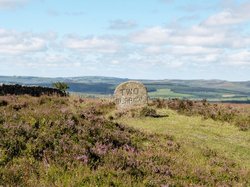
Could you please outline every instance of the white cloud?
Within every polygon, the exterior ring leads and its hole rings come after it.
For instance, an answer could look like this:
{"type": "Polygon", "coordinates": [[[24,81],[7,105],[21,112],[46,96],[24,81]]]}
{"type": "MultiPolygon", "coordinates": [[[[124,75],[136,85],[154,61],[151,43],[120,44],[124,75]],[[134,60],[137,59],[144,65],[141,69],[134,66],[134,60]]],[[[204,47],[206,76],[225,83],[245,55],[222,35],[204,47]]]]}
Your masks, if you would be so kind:
{"type": "Polygon", "coordinates": [[[121,62],[117,60],[113,60],[112,59],[111,64],[116,65],[120,64],[121,62]]]}
{"type": "Polygon", "coordinates": [[[241,23],[245,21],[245,17],[239,14],[236,14],[229,10],[225,10],[225,11],[220,12],[217,14],[211,16],[206,20],[205,20],[204,24],[207,26],[217,26],[232,25],[241,23]]]}
{"type": "Polygon", "coordinates": [[[148,44],[157,45],[166,43],[169,40],[171,32],[170,30],[160,27],[151,27],[153,28],[148,28],[140,32],[135,33],[130,36],[132,42],[142,44],[148,44]]]}
{"type": "MultiPolygon", "coordinates": [[[[150,27],[128,34],[125,38],[116,36],[78,36],[73,34],[65,36],[61,39],[56,39],[56,33],[50,33],[36,34],[29,32],[20,32],[3,29],[0,29],[0,57],[7,58],[6,62],[10,62],[13,64],[20,64],[24,67],[26,65],[34,68],[47,70],[44,67],[72,69],[72,72],[77,71],[81,73],[80,69],[87,73],[98,72],[101,68],[106,72],[110,71],[115,72],[130,72],[127,74],[137,74],[135,72],[144,74],[144,70],[154,74],[154,71],[164,71],[169,68],[190,70],[202,67],[205,72],[207,68],[215,66],[228,67],[232,65],[236,65],[240,67],[249,67],[250,63],[250,34],[248,28],[243,26],[250,19],[248,11],[242,8],[242,13],[237,6],[234,10],[232,7],[221,11],[196,24],[192,21],[183,26],[156,26],[150,27]]],[[[120,20],[115,20],[110,23],[110,29],[128,29],[136,27],[136,23],[132,21],[120,20]]],[[[63,11],[55,14],[62,15],[63,11]]]]}
{"type": "Polygon", "coordinates": [[[199,64],[208,65],[212,63],[228,65],[233,63],[240,65],[245,65],[249,64],[249,52],[242,52],[245,50],[249,50],[250,43],[249,34],[237,28],[233,24],[238,24],[239,20],[229,19],[229,16],[224,16],[228,18],[223,23],[223,19],[218,17],[217,23],[222,25],[226,24],[230,27],[223,27],[211,26],[212,24],[210,17],[206,23],[199,24],[188,27],[179,28],[156,27],[148,28],[130,35],[130,42],[136,45],[139,44],[143,44],[143,55],[145,55],[153,61],[162,61],[167,58],[173,62],[173,63],[178,62],[179,66],[184,65],[199,64]],[[162,60],[152,60],[157,57],[162,58],[162,60]],[[231,50],[232,54],[226,52],[231,50]],[[240,53],[234,51],[242,51],[240,53]]]}
{"type": "Polygon", "coordinates": [[[187,35],[185,34],[181,35],[177,35],[173,36],[170,40],[171,44],[178,45],[198,46],[217,46],[223,44],[224,40],[224,35],[219,33],[215,33],[215,34],[203,36],[195,35],[187,35]]]}
{"type": "Polygon", "coordinates": [[[235,49],[240,48],[244,48],[249,47],[250,43],[250,38],[249,34],[243,30],[237,27],[210,27],[204,24],[195,25],[190,27],[182,28],[175,28],[157,27],[147,28],[144,30],[131,34],[130,38],[130,42],[137,44],[143,44],[147,46],[146,51],[156,53],[163,51],[160,46],[185,46],[196,47],[225,48],[235,49]]]}
{"type": "Polygon", "coordinates": [[[0,8],[13,8],[26,4],[29,0],[0,0],[0,8]]]}
{"type": "Polygon", "coordinates": [[[137,25],[137,23],[135,21],[131,20],[123,20],[117,19],[119,20],[113,20],[110,22],[109,29],[118,30],[128,29],[132,29],[136,27],[137,25]]]}
{"type": "Polygon", "coordinates": [[[244,2],[239,4],[231,2],[232,3],[228,3],[228,1],[226,1],[224,9],[216,14],[212,15],[206,20],[205,20],[203,24],[207,26],[220,26],[218,27],[225,26],[230,26],[245,23],[250,21],[250,13],[249,8],[250,10],[250,5],[249,1],[244,2]]]}
{"type": "Polygon", "coordinates": [[[81,11],[59,11],[50,9],[50,10],[47,11],[47,14],[50,16],[55,16],[53,17],[62,16],[81,16],[85,15],[85,12],[81,11]]]}
{"type": "Polygon", "coordinates": [[[97,37],[83,38],[82,38],[75,36],[67,36],[62,42],[64,47],[69,49],[76,50],[81,52],[85,52],[104,53],[114,53],[118,51],[120,47],[118,42],[114,39],[97,37]]]}
{"type": "Polygon", "coordinates": [[[172,29],[161,27],[156,27],[148,28],[140,32],[135,33],[131,35],[131,42],[141,44],[154,45],[152,46],[163,45],[178,45],[199,46],[213,46],[222,45],[225,40],[225,32],[223,31],[219,31],[211,29],[208,29],[204,27],[198,26],[188,29],[184,29],[180,31],[179,29],[175,29],[171,28],[172,29]]]}
{"type": "Polygon", "coordinates": [[[237,52],[231,51],[227,54],[226,53],[223,59],[223,60],[225,64],[238,65],[236,66],[243,65],[250,65],[250,51],[248,50],[243,50],[239,51],[235,51],[237,52]]]}
{"type": "Polygon", "coordinates": [[[166,52],[166,50],[161,46],[156,46],[152,45],[152,46],[145,47],[145,50],[144,48],[145,53],[152,54],[160,54],[166,52]]]}
{"type": "Polygon", "coordinates": [[[170,47],[168,51],[172,54],[177,55],[197,55],[197,54],[201,55],[218,54],[222,52],[223,52],[223,50],[219,48],[208,48],[200,46],[172,46],[174,47],[170,47]]]}
{"type": "Polygon", "coordinates": [[[11,55],[17,55],[24,54],[30,52],[37,52],[46,50],[47,46],[47,43],[46,38],[44,38],[36,34],[31,33],[27,32],[18,32],[9,30],[1,29],[0,30],[0,54],[11,55]]]}

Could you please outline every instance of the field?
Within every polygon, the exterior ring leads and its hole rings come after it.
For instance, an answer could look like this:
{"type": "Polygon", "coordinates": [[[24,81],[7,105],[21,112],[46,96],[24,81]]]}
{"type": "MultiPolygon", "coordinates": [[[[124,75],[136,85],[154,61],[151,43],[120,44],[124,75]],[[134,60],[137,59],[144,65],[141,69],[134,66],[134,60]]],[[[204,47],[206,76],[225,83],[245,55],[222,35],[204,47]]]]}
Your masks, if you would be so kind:
{"type": "Polygon", "coordinates": [[[145,132],[167,135],[173,136],[182,146],[187,152],[185,156],[194,166],[197,164],[200,166],[206,167],[205,157],[202,156],[202,150],[206,149],[211,151],[217,154],[221,154],[227,158],[238,163],[243,167],[250,168],[250,145],[249,140],[250,134],[248,130],[248,132],[240,131],[234,126],[224,122],[220,122],[209,119],[205,120],[201,116],[193,117],[179,115],[175,112],[171,110],[164,109],[157,112],[168,115],[168,117],[162,118],[150,118],[150,117],[142,119],[140,118],[123,118],[118,121],[120,122],[145,132]]]}
{"type": "MultiPolygon", "coordinates": [[[[137,80],[142,82],[147,87],[149,94],[150,98],[175,98],[186,99],[199,100],[206,99],[215,102],[219,101],[223,102],[246,103],[250,103],[250,81],[240,82],[234,82],[219,80],[137,80]]],[[[42,86],[51,87],[54,82],[66,82],[69,86],[69,92],[75,94],[91,97],[106,97],[112,95],[117,85],[121,83],[130,80],[125,78],[103,77],[97,77],[99,76],[91,77],[87,76],[83,77],[52,78],[32,77],[14,77],[0,76],[0,83],[11,84],[39,85],[42,86]]]]}
{"type": "Polygon", "coordinates": [[[173,92],[171,89],[161,88],[162,89],[157,89],[157,90],[153,92],[149,92],[149,97],[154,98],[192,98],[192,95],[188,94],[184,94],[178,93],[173,92]]]}
{"type": "Polygon", "coordinates": [[[114,103],[106,99],[83,98],[76,95],[62,98],[44,96],[40,97],[20,96],[0,96],[0,186],[55,186],[250,186],[250,105],[230,104],[212,104],[205,101],[194,101],[174,99],[168,100],[151,100],[148,107],[123,111],[116,110],[114,103]]]}

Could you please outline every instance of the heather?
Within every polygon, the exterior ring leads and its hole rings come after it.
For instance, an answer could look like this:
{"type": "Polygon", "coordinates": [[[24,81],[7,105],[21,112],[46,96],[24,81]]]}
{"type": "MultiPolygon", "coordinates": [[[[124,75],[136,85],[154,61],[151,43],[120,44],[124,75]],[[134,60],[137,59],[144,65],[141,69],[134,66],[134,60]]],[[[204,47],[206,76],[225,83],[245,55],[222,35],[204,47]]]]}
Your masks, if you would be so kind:
{"type": "Polygon", "coordinates": [[[232,104],[210,103],[206,101],[208,100],[196,101],[189,100],[173,99],[164,100],[162,99],[154,99],[153,104],[158,108],[169,108],[178,112],[178,113],[190,116],[198,115],[199,116],[203,116],[205,120],[206,119],[212,119],[217,121],[228,122],[228,123],[236,125],[240,130],[245,131],[249,130],[250,128],[250,105],[248,104],[245,105],[241,104],[232,104]]]}
{"type": "MultiPolygon", "coordinates": [[[[198,138],[183,140],[179,131],[175,133],[165,125],[171,120],[182,121],[171,128],[185,127],[188,118],[197,119],[191,115],[205,115],[195,112],[186,117],[174,112],[181,107],[171,107],[163,102],[152,102],[149,107],[121,112],[117,111],[114,104],[108,100],[73,97],[55,97],[43,96],[39,97],[23,96],[1,96],[0,102],[0,185],[7,186],[136,186],[244,186],[250,185],[250,167],[247,154],[236,158],[228,156],[215,145],[211,146],[204,144],[197,145],[198,138]]],[[[249,144],[249,130],[242,131],[233,125],[223,125],[223,129],[241,134],[244,141],[243,151],[249,144]]],[[[215,121],[212,116],[208,116],[210,121],[220,128],[220,122],[215,121]]],[[[194,137],[194,133],[187,131],[190,137],[194,137]]],[[[202,121],[207,119],[198,119],[202,121]]]]}

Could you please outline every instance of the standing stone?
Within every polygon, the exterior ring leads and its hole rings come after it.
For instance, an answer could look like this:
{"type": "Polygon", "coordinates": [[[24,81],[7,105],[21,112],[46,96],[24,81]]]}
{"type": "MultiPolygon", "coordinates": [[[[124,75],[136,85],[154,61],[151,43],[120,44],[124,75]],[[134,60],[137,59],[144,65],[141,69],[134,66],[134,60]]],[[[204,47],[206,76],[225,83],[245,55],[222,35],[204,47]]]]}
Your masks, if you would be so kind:
{"type": "Polygon", "coordinates": [[[115,101],[116,104],[119,109],[125,109],[129,108],[146,106],[148,102],[148,96],[146,87],[141,83],[136,81],[127,81],[129,82],[125,82],[117,86],[114,93],[115,101]]]}

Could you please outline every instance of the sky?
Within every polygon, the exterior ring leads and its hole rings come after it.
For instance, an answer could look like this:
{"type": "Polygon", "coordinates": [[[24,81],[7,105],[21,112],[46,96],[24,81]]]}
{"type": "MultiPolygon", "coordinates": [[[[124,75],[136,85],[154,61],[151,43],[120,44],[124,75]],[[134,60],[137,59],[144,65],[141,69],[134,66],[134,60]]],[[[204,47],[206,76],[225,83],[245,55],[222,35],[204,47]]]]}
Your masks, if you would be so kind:
{"type": "Polygon", "coordinates": [[[0,75],[20,76],[64,77],[87,76],[105,76],[138,79],[218,79],[234,81],[245,81],[250,79],[250,0],[104,0],[0,0],[0,75]]]}

